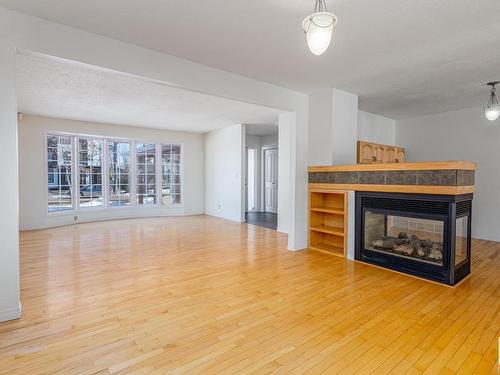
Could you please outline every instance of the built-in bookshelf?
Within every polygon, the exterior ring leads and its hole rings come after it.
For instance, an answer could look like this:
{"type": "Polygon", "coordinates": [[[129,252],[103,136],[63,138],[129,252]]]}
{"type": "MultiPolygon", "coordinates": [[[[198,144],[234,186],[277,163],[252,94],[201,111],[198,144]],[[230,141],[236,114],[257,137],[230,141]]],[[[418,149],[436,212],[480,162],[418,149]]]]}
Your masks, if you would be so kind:
{"type": "Polygon", "coordinates": [[[309,249],[316,250],[339,256],[345,257],[347,246],[347,193],[342,191],[315,189],[309,189],[309,249]]]}

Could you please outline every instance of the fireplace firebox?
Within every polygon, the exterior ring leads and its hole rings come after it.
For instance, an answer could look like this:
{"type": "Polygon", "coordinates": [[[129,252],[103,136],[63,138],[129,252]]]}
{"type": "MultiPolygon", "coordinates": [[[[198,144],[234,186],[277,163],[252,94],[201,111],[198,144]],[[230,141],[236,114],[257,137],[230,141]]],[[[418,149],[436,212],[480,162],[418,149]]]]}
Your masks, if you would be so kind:
{"type": "Polygon", "coordinates": [[[472,194],[456,195],[430,195],[391,193],[356,192],[356,216],[355,259],[361,261],[449,285],[454,285],[467,276],[470,272],[471,246],[471,212],[472,194]]]}

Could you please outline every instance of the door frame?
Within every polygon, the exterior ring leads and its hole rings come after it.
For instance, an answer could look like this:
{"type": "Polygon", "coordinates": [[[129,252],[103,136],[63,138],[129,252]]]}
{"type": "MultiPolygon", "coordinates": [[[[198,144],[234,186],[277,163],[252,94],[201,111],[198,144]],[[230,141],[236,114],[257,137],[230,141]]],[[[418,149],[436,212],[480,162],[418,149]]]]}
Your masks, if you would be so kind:
{"type": "MultiPolygon", "coordinates": [[[[278,155],[278,168],[279,166],[279,150],[277,146],[275,145],[269,145],[267,146],[263,146],[261,152],[261,207],[261,212],[269,212],[267,211],[266,210],[265,201],[266,195],[265,188],[266,180],[265,182],[266,162],[265,155],[266,151],[271,150],[276,150],[278,155]]],[[[276,215],[278,212],[278,206],[277,208],[276,215]]],[[[279,167],[278,169],[278,176],[279,174],[279,167]]],[[[279,184],[278,186],[278,190],[279,188],[279,184]]],[[[278,193],[277,196],[279,193],[279,189],[278,193]]]]}
{"type": "Polygon", "coordinates": [[[260,186],[258,186],[258,180],[260,172],[258,163],[258,159],[259,149],[254,147],[250,147],[246,146],[245,149],[246,160],[245,165],[245,212],[253,212],[248,209],[249,205],[248,204],[248,187],[251,182],[254,188],[254,212],[258,212],[260,208],[259,194],[260,186]],[[248,181],[248,170],[249,172],[248,163],[249,159],[248,158],[248,154],[249,150],[254,150],[254,159],[253,157],[254,165],[254,181],[248,181]]]}

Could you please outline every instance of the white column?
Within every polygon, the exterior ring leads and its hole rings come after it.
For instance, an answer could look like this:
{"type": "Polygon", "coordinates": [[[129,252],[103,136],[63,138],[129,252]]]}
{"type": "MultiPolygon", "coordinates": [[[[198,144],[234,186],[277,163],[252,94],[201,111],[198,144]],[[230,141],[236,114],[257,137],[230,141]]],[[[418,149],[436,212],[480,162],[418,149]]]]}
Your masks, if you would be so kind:
{"type": "Polygon", "coordinates": [[[309,165],[331,165],[354,164],[356,161],[356,147],[358,123],[358,98],[356,95],[343,91],[335,89],[325,89],[315,93],[310,96],[308,139],[309,147],[309,165]]]}
{"type": "MultiPolygon", "coordinates": [[[[278,122],[279,125],[278,130],[278,214],[277,231],[284,233],[289,233],[290,211],[290,200],[291,172],[291,140],[292,122],[295,116],[294,113],[286,112],[287,113],[280,114],[278,122]]],[[[262,180],[264,180],[264,176],[262,176],[262,180]]]]}
{"type": "Polygon", "coordinates": [[[333,165],[347,165],[356,163],[356,149],[358,122],[358,96],[341,90],[333,89],[332,92],[332,146],[333,150],[332,161],[333,165]]]}
{"type": "Polygon", "coordinates": [[[17,127],[17,111],[15,91],[15,52],[13,38],[10,32],[11,28],[11,21],[6,16],[4,12],[0,12],[0,129],[1,133],[0,142],[0,158],[2,165],[0,195],[0,237],[1,241],[0,250],[0,321],[15,319],[20,316],[19,256],[18,207],[18,150],[17,127]]]}
{"type": "Polygon", "coordinates": [[[293,251],[307,248],[307,229],[308,217],[307,213],[308,203],[307,177],[308,155],[308,106],[304,105],[290,117],[290,142],[291,147],[290,160],[290,196],[289,215],[290,219],[289,226],[288,249],[293,251]]]}
{"type": "Polygon", "coordinates": [[[245,185],[246,177],[246,160],[247,156],[246,147],[246,125],[240,123],[240,184],[241,187],[240,198],[241,203],[240,206],[240,222],[244,223],[246,220],[245,213],[246,191],[245,185]]]}
{"type": "Polygon", "coordinates": [[[278,148],[279,152],[278,183],[278,232],[288,233],[288,250],[295,251],[307,248],[307,105],[298,111],[282,113],[279,117],[279,127],[278,148]]]}

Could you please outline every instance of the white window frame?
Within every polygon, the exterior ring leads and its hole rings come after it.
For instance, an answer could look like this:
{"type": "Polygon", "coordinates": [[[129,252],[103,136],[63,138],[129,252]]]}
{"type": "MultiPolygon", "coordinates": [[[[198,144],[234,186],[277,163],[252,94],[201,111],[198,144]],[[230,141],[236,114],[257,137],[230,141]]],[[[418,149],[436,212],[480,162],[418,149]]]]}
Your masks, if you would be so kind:
{"type": "Polygon", "coordinates": [[[160,161],[159,173],[160,179],[159,183],[160,187],[159,194],[160,199],[159,204],[160,202],[161,207],[176,207],[183,206],[184,202],[184,168],[183,170],[184,163],[183,144],[179,143],[163,142],[158,145],[160,161]],[[162,204],[162,187],[163,175],[161,167],[163,162],[162,147],[164,145],[178,145],[180,150],[179,152],[180,160],[179,166],[180,182],[180,203],[174,203],[168,206],[162,204]]]}
{"type": "MultiPolygon", "coordinates": [[[[158,145],[157,141],[134,141],[134,160],[133,158],[134,170],[133,181],[135,190],[134,193],[134,205],[141,208],[150,207],[159,207],[158,194],[158,145]],[[150,145],[151,144],[155,146],[155,185],[156,189],[155,196],[155,204],[137,204],[137,198],[136,189],[138,184],[137,183],[137,176],[136,169],[137,165],[136,152],[136,144],[146,144],[150,145]]],[[[147,182],[146,185],[147,187],[147,182]]]]}
{"type": "Polygon", "coordinates": [[[106,144],[106,139],[93,136],[85,136],[80,135],[76,136],[75,135],[76,149],[75,151],[77,156],[76,164],[77,168],[75,171],[77,174],[76,178],[77,180],[76,186],[77,198],[77,210],[87,211],[89,210],[93,211],[102,210],[107,207],[104,196],[106,190],[105,186],[104,175],[104,169],[106,166],[104,159],[105,155],[105,151],[104,148],[106,144]],[[102,202],[103,202],[101,206],[80,207],[80,191],[81,187],[80,182],[80,144],[79,139],[93,140],[101,142],[101,152],[102,150],[101,159],[101,186],[102,202]]]}
{"type": "Polygon", "coordinates": [[[164,207],[162,205],[162,168],[161,170],[162,164],[162,153],[161,149],[162,143],[157,143],[156,146],[156,202],[160,207],[164,207]]]}
{"type": "Polygon", "coordinates": [[[45,211],[47,215],[53,216],[57,216],[74,214],[76,211],[76,200],[75,191],[76,191],[74,179],[74,169],[76,165],[75,160],[75,149],[76,145],[75,142],[76,138],[73,134],[61,132],[54,132],[50,131],[44,133],[44,160],[42,161],[44,164],[43,168],[44,172],[44,183],[45,211]],[[72,208],[67,210],[49,211],[48,176],[48,157],[47,142],[49,136],[60,136],[69,137],[71,140],[71,170],[72,168],[71,177],[73,181],[71,190],[72,198],[72,208]]]}
{"type": "Polygon", "coordinates": [[[184,143],[164,140],[154,140],[112,137],[55,131],[46,131],[44,134],[44,164],[43,168],[45,172],[44,185],[45,206],[46,214],[50,216],[73,215],[79,212],[89,212],[109,210],[145,209],[149,208],[154,209],[178,209],[184,207],[184,143]],[[72,168],[71,177],[73,182],[71,192],[73,197],[71,209],[60,211],[49,211],[48,198],[48,159],[47,140],[49,136],[63,136],[71,138],[71,144],[72,168]],[[102,156],[101,171],[103,202],[103,206],[87,207],[80,207],[80,171],[79,167],[80,155],[79,138],[88,139],[94,139],[102,142],[102,156]],[[108,142],[122,142],[130,144],[129,184],[130,193],[130,205],[118,206],[109,206],[108,142]],[[149,204],[137,205],[137,198],[136,150],[136,143],[151,144],[155,145],[156,200],[155,204],[149,204]],[[162,170],[162,154],[161,149],[162,145],[178,145],[180,148],[180,203],[173,203],[170,205],[162,205],[162,183],[163,179],[162,170]]]}
{"type": "Polygon", "coordinates": [[[106,182],[106,209],[112,210],[123,209],[129,209],[134,207],[135,185],[133,181],[131,180],[134,169],[134,163],[132,159],[135,155],[133,152],[134,142],[130,140],[126,140],[117,138],[105,138],[106,146],[106,168],[105,172],[106,182]],[[108,164],[109,160],[109,153],[108,144],[109,142],[128,143],[130,148],[129,149],[129,177],[128,175],[129,183],[129,195],[130,205],[109,206],[109,168],[108,164]]]}

